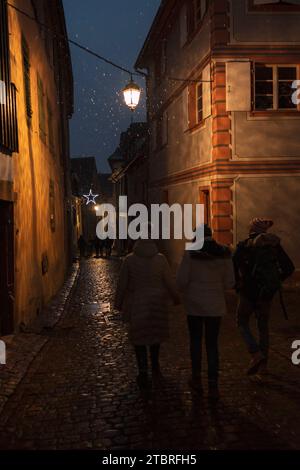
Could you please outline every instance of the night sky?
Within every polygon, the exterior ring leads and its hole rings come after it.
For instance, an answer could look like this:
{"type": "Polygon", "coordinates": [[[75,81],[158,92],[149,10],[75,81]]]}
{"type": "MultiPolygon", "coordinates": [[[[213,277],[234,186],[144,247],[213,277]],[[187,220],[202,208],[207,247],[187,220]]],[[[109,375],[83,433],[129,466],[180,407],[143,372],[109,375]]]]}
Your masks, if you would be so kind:
{"type": "MultiPolygon", "coordinates": [[[[71,45],[74,78],[75,112],[71,122],[71,156],[96,156],[99,171],[108,172],[107,158],[115,149],[118,144],[120,135],[130,124],[131,112],[123,103],[123,96],[119,93],[129,80],[129,76],[121,71],[115,69],[71,45]]],[[[87,0],[63,0],[64,4],[69,37],[128,69],[132,69],[160,3],[160,0],[87,0]]],[[[145,93],[143,93],[143,99],[134,116],[135,121],[145,120],[145,93]]],[[[136,78],[137,83],[144,87],[143,79],[136,78]]]]}

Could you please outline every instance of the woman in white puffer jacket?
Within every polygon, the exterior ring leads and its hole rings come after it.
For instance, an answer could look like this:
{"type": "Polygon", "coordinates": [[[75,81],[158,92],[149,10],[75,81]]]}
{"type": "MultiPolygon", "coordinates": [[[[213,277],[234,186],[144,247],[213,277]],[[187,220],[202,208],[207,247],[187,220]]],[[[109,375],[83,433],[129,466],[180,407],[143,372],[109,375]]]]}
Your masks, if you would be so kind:
{"type": "Polygon", "coordinates": [[[208,366],[209,395],[213,398],[218,398],[219,394],[218,389],[219,358],[218,345],[218,339],[222,318],[226,312],[225,290],[233,288],[234,284],[234,272],[230,249],[217,243],[212,237],[211,229],[205,224],[204,235],[204,244],[201,250],[186,251],[178,270],[177,277],[177,284],[183,295],[183,300],[186,312],[190,336],[190,347],[192,366],[192,378],[190,384],[198,393],[202,394],[201,368],[202,364],[202,339],[205,329],[205,338],[208,366]]]}

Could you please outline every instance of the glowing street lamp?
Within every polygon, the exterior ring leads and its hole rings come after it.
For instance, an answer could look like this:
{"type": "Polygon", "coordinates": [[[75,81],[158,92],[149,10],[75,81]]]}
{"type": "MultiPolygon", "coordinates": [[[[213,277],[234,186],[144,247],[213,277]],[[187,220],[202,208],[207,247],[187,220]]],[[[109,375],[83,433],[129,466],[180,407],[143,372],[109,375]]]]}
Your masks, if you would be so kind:
{"type": "Polygon", "coordinates": [[[125,102],[128,107],[133,111],[135,110],[139,103],[141,93],[141,89],[133,80],[131,76],[131,79],[127,86],[122,90],[123,92],[125,102]]]}

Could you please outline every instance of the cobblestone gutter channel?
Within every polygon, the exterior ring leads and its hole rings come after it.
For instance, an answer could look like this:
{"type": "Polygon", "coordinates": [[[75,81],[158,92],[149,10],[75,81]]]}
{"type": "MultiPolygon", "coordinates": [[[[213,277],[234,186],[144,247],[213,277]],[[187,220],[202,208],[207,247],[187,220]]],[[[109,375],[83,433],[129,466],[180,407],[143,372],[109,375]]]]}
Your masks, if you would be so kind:
{"type": "Polygon", "coordinates": [[[5,341],[7,349],[7,364],[0,366],[0,415],[8,399],[12,396],[20,382],[21,382],[33,361],[51,337],[47,334],[55,328],[65,312],[78,278],[80,270],[78,262],[72,266],[71,271],[59,292],[31,324],[21,329],[21,331],[13,335],[0,338],[5,341]]]}

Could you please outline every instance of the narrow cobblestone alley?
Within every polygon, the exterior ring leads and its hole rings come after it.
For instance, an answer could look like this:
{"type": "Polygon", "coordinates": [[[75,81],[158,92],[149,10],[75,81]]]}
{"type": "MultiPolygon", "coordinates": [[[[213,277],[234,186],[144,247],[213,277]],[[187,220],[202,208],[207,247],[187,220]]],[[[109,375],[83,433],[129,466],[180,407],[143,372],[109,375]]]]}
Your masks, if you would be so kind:
{"type": "Polygon", "coordinates": [[[273,345],[271,367],[274,373],[264,384],[250,382],[243,373],[248,359],[234,325],[233,300],[229,302],[231,312],[224,322],[222,336],[221,401],[216,405],[210,405],[206,397],[199,399],[192,394],[188,386],[189,368],[187,333],[184,315],[180,306],[170,310],[171,340],[162,348],[162,368],[165,382],[154,389],[148,401],[141,397],[135,382],[136,373],[134,357],[126,332],[126,327],[118,312],[106,312],[105,303],[112,302],[120,261],[116,259],[104,260],[92,259],[82,262],[78,280],[64,316],[55,328],[46,332],[51,337],[31,365],[26,375],[6,405],[0,417],[0,448],[5,449],[166,449],[271,449],[280,448],[291,449],[300,448],[300,436],[294,421],[299,421],[300,406],[299,401],[300,381],[298,367],[292,366],[289,355],[290,345],[299,332],[299,320],[296,316],[296,307],[299,303],[299,293],[295,291],[288,292],[291,317],[288,326],[276,311],[272,339],[273,345]]]}

